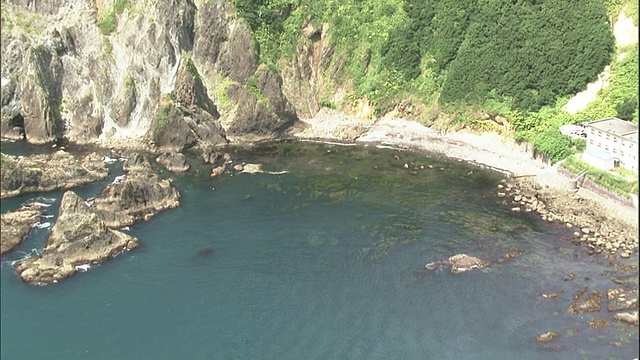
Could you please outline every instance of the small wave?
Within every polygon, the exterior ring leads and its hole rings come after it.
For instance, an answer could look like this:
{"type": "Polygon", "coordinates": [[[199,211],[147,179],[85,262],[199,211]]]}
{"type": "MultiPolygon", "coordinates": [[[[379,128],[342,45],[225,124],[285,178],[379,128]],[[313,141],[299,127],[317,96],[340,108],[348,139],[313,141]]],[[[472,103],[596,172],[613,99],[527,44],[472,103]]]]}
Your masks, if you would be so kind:
{"type": "Polygon", "coordinates": [[[90,264],[84,264],[80,265],[77,265],[75,266],[75,270],[81,272],[85,272],[91,268],[90,264]]]}
{"type": "Polygon", "coordinates": [[[51,223],[50,222],[46,222],[42,223],[38,222],[34,224],[33,223],[32,228],[37,228],[41,229],[50,227],[51,225],[51,223]]]}
{"type": "Polygon", "coordinates": [[[118,230],[123,231],[129,231],[130,229],[130,227],[128,226],[126,226],[118,230]]]}
{"type": "Polygon", "coordinates": [[[126,174],[124,175],[116,176],[111,184],[118,184],[122,182],[126,178],[126,174]]]}
{"type": "Polygon", "coordinates": [[[105,155],[103,158],[103,162],[109,164],[115,163],[115,162],[119,160],[115,158],[110,158],[109,156],[105,155]]]}
{"type": "Polygon", "coordinates": [[[34,205],[39,208],[40,207],[49,207],[53,204],[42,203],[37,201],[33,203],[35,204],[34,205]]]}
{"type": "Polygon", "coordinates": [[[92,201],[84,201],[84,203],[87,207],[91,207],[94,203],[93,199],[92,201]]]}
{"type": "Polygon", "coordinates": [[[23,256],[15,260],[11,260],[10,263],[10,264],[12,267],[16,265],[16,264],[28,259],[35,255],[35,256],[39,256],[40,254],[40,252],[35,248],[34,248],[28,253],[21,251],[20,252],[23,256]]]}
{"type": "Polygon", "coordinates": [[[41,215],[42,218],[52,218],[56,216],[53,215],[41,215]]]}

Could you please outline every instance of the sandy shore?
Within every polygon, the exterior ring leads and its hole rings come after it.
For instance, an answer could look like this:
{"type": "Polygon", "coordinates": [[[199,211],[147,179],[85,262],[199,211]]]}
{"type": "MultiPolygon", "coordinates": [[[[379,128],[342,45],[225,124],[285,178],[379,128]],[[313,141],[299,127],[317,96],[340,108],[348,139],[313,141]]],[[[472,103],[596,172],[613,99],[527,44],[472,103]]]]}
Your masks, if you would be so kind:
{"type": "Polygon", "coordinates": [[[350,142],[375,145],[383,145],[417,151],[424,151],[479,164],[487,165],[512,177],[527,177],[544,189],[548,189],[554,192],[553,196],[560,197],[566,196],[579,201],[586,199],[593,203],[593,209],[599,215],[622,222],[636,233],[636,243],[639,217],[637,209],[624,205],[580,187],[577,192],[568,190],[571,180],[557,171],[557,165],[550,166],[538,160],[534,160],[521,146],[494,133],[475,134],[468,132],[442,133],[410,120],[383,118],[379,120],[360,119],[323,108],[314,118],[301,120],[308,126],[294,136],[304,139],[350,142]]]}

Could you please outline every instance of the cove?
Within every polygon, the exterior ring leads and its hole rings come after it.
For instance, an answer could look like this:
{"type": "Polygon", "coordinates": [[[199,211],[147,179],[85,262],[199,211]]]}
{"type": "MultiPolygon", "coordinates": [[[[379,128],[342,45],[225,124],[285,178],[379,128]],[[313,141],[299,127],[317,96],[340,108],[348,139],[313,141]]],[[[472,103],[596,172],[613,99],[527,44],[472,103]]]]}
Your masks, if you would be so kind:
{"type": "MultiPolygon", "coordinates": [[[[128,233],[141,239],[139,248],[54,285],[39,288],[22,283],[12,271],[11,262],[45,243],[48,229],[35,229],[18,250],[3,257],[0,281],[2,306],[1,357],[7,359],[58,358],[73,359],[245,359],[576,359],[631,359],[638,354],[638,329],[611,321],[603,330],[590,327],[587,320],[611,317],[607,312],[574,315],[566,311],[574,294],[583,287],[605,290],[612,285],[609,274],[616,271],[603,257],[584,255],[584,250],[563,240],[568,230],[526,214],[514,214],[500,205],[494,190],[502,175],[446,159],[389,149],[307,143],[282,143],[248,149],[232,149],[234,163],[260,163],[264,170],[286,174],[228,173],[212,180],[209,169],[192,159],[193,170],[181,175],[168,174],[182,195],[182,205],[132,226],[128,233]],[[493,261],[490,267],[463,274],[425,270],[424,264],[462,252],[493,261]],[[536,343],[536,335],[552,330],[560,336],[547,344],[536,343]],[[506,254],[516,251],[523,253],[512,259],[498,261],[506,254]],[[540,297],[548,291],[559,294],[554,300],[540,297]],[[568,272],[579,275],[572,281],[562,281],[568,272]],[[198,253],[204,246],[213,248],[209,254],[198,253]]],[[[52,203],[47,212],[55,219],[61,191],[2,200],[2,212],[8,211],[33,198],[52,203]]],[[[76,190],[81,197],[94,196],[120,172],[116,165],[107,180],[76,190]]]]}

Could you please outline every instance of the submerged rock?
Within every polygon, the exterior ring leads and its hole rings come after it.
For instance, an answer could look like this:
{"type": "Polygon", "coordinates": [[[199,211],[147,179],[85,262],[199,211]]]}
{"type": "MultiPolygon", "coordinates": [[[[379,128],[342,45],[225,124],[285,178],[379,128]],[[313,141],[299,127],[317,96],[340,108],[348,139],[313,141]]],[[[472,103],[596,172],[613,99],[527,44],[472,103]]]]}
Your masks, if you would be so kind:
{"type": "Polygon", "coordinates": [[[0,199],[17,196],[26,193],[43,192],[61,189],[66,189],[84,185],[104,179],[108,176],[109,172],[101,156],[96,153],[92,153],[86,156],[76,156],[61,150],[53,154],[43,154],[26,157],[1,154],[0,199]]]}
{"type": "Polygon", "coordinates": [[[550,341],[554,339],[558,336],[558,334],[554,332],[547,332],[537,336],[536,340],[541,343],[549,342],[550,341]]]}
{"type": "Polygon", "coordinates": [[[33,225],[36,224],[41,213],[36,204],[30,204],[13,211],[0,215],[0,255],[4,254],[12,250],[22,242],[29,233],[33,225]]]}
{"type": "Polygon", "coordinates": [[[471,256],[464,254],[457,254],[445,260],[432,262],[425,265],[425,268],[429,270],[435,270],[441,265],[449,266],[451,272],[456,274],[488,266],[491,264],[490,262],[471,256]]]}
{"type": "Polygon", "coordinates": [[[573,314],[580,313],[585,313],[598,312],[602,310],[603,303],[604,299],[604,294],[601,292],[596,290],[591,292],[586,298],[582,296],[588,291],[587,286],[578,292],[574,297],[574,301],[569,307],[568,311],[573,314]]]}
{"type": "Polygon", "coordinates": [[[42,253],[38,256],[29,258],[19,263],[15,269],[23,281],[37,285],[44,285],[61,280],[74,274],[79,271],[86,271],[93,264],[100,263],[125,251],[138,247],[138,239],[115,230],[109,229],[99,216],[88,207],[81,198],[71,191],[67,191],[63,196],[59,211],[59,217],[52,229],[42,253]]]}
{"type": "Polygon", "coordinates": [[[613,321],[622,322],[632,325],[637,326],[639,325],[639,318],[638,311],[632,311],[634,312],[629,312],[619,313],[613,316],[612,319],[613,321]]]}

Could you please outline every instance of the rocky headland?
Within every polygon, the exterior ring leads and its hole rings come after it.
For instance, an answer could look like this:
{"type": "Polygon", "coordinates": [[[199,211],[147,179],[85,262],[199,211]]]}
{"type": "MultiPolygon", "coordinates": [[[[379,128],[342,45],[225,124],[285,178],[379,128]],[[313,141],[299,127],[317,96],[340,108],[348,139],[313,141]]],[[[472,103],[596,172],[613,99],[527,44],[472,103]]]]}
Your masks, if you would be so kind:
{"type": "Polygon", "coordinates": [[[118,231],[109,229],[102,219],[87,206],[83,200],[70,190],[63,195],[59,211],[59,216],[41,253],[20,262],[16,265],[15,271],[25,282],[37,285],[43,285],[56,282],[72,275],[79,271],[85,271],[92,265],[100,263],[123,252],[136,248],[138,244],[138,239],[118,231]]]}
{"type": "Polygon", "coordinates": [[[72,188],[92,183],[107,178],[109,171],[101,156],[96,153],[91,153],[85,156],[72,154],[63,150],[59,150],[52,154],[44,154],[28,156],[14,156],[2,153],[0,171],[0,199],[8,198],[27,193],[33,193],[72,188]]]}

